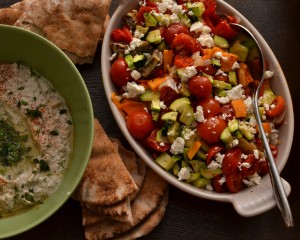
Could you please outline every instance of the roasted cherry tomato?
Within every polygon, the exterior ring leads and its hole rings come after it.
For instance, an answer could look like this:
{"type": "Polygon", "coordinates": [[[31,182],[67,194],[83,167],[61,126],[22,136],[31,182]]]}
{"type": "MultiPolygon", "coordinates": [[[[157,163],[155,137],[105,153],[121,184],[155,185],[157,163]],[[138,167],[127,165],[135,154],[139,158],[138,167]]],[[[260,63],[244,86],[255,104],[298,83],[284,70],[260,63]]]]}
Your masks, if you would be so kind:
{"type": "Polygon", "coordinates": [[[122,29],[120,28],[113,30],[111,34],[111,40],[115,42],[119,42],[130,43],[132,40],[132,33],[127,27],[123,27],[122,29]]]}
{"type": "Polygon", "coordinates": [[[234,172],[230,174],[225,175],[226,179],[226,185],[229,191],[233,193],[239,192],[242,188],[243,184],[242,183],[242,179],[241,174],[238,169],[237,171],[234,172]]]}
{"type": "Polygon", "coordinates": [[[202,122],[198,123],[197,128],[197,132],[201,138],[202,138],[209,143],[215,143],[219,141],[220,140],[220,136],[222,132],[227,126],[226,122],[222,119],[218,117],[210,117],[204,122],[202,122]]]}
{"type": "Polygon", "coordinates": [[[234,116],[235,115],[234,110],[230,104],[226,104],[221,107],[222,117],[227,120],[232,120],[234,116]]]}
{"type": "Polygon", "coordinates": [[[158,152],[165,152],[169,150],[171,145],[169,144],[171,143],[164,143],[162,144],[157,141],[156,142],[156,137],[157,131],[160,129],[154,129],[151,134],[147,139],[147,142],[149,146],[152,149],[158,152]]]}
{"type": "Polygon", "coordinates": [[[176,35],[171,44],[171,48],[177,52],[182,52],[186,54],[191,54],[199,50],[198,47],[197,40],[188,34],[184,33],[181,33],[176,35]]]}
{"type": "Polygon", "coordinates": [[[242,161],[241,158],[242,152],[240,148],[234,147],[226,152],[222,164],[222,169],[224,174],[230,174],[234,172],[238,169],[238,167],[242,161]]]}
{"type": "Polygon", "coordinates": [[[212,185],[215,191],[221,193],[226,191],[226,186],[225,181],[222,185],[220,182],[220,179],[224,176],[222,175],[217,175],[217,176],[213,178],[212,183],[212,185]]]}
{"type": "Polygon", "coordinates": [[[175,91],[175,90],[170,87],[166,85],[167,86],[163,86],[160,90],[160,98],[164,103],[164,104],[168,106],[175,100],[180,97],[180,94],[175,91]]]}
{"type": "Polygon", "coordinates": [[[180,34],[181,33],[189,34],[189,29],[185,26],[181,24],[177,23],[173,23],[175,24],[172,24],[165,29],[163,34],[165,42],[169,45],[171,45],[172,42],[176,35],[180,34]]]}
{"type": "Polygon", "coordinates": [[[204,117],[207,118],[211,116],[215,116],[221,113],[221,106],[219,102],[215,99],[211,97],[209,97],[199,101],[198,104],[198,105],[202,107],[204,113],[204,117]]]}
{"type": "Polygon", "coordinates": [[[119,57],[112,65],[111,67],[110,74],[111,79],[113,82],[117,87],[121,87],[127,84],[127,82],[131,80],[132,78],[130,73],[128,70],[128,66],[124,58],[123,57],[119,57]]]}
{"type": "Polygon", "coordinates": [[[174,65],[178,67],[178,68],[182,68],[186,67],[191,66],[194,64],[194,60],[190,57],[180,54],[178,55],[176,55],[174,59],[174,65]]]}
{"type": "Polygon", "coordinates": [[[197,97],[198,98],[206,98],[210,96],[212,92],[212,84],[209,79],[205,76],[195,76],[189,80],[188,87],[192,95],[197,97]]]}
{"type": "Polygon", "coordinates": [[[224,150],[224,146],[220,145],[215,145],[211,147],[210,147],[206,155],[206,162],[208,166],[211,163],[213,158],[214,158],[216,154],[224,150]]]}
{"type": "Polygon", "coordinates": [[[233,39],[236,36],[237,32],[230,26],[226,20],[222,20],[214,27],[213,32],[214,34],[225,38],[231,40],[229,39],[233,39]]]}
{"type": "Polygon", "coordinates": [[[285,106],[285,102],[283,97],[281,96],[276,96],[274,100],[270,106],[270,109],[266,111],[266,115],[269,117],[275,117],[280,115],[284,110],[285,106]]]}
{"type": "Polygon", "coordinates": [[[137,139],[142,139],[146,138],[150,135],[154,128],[154,124],[152,118],[152,116],[147,112],[143,110],[137,110],[132,113],[126,117],[126,121],[127,127],[132,136],[137,139]]]}
{"type": "Polygon", "coordinates": [[[214,76],[214,80],[224,81],[225,82],[229,82],[229,78],[228,75],[219,74],[214,76]]]}
{"type": "Polygon", "coordinates": [[[217,68],[215,67],[211,64],[207,66],[197,66],[196,68],[197,72],[201,73],[205,73],[212,76],[215,75],[216,71],[217,73],[217,68]]]}

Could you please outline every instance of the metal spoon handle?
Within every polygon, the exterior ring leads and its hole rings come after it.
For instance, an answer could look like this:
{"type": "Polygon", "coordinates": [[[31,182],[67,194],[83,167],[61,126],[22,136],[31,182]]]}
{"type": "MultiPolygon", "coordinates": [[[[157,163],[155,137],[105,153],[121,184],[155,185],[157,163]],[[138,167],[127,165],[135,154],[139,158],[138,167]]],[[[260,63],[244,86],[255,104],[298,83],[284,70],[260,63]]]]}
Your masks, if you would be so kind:
{"type": "Polygon", "coordinates": [[[267,157],[271,182],[273,186],[275,197],[276,202],[279,209],[280,210],[284,220],[286,227],[292,227],[294,224],[292,215],[290,207],[288,202],[286,193],[284,188],[273,157],[266,135],[263,128],[262,123],[259,112],[258,103],[258,95],[263,82],[263,78],[255,92],[253,100],[254,104],[254,111],[261,138],[262,141],[264,146],[265,153],[267,157]]]}

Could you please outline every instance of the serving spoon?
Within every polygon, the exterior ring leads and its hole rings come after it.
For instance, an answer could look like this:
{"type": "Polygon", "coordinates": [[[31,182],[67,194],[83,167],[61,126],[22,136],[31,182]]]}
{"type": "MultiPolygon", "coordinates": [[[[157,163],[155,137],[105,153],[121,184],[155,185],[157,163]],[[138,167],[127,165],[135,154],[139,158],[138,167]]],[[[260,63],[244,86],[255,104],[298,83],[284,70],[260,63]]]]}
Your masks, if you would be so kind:
{"type": "Polygon", "coordinates": [[[260,82],[258,86],[254,91],[253,96],[253,100],[254,112],[258,127],[261,139],[263,143],[264,148],[268,163],[270,177],[275,197],[276,203],[282,215],[286,227],[293,227],[294,225],[293,219],[290,207],[288,201],[286,193],[284,188],[277,168],[270,148],[267,138],[266,134],[263,128],[261,119],[260,117],[258,103],[259,93],[265,79],[264,75],[265,71],[265,61],[262,50],[259,43],[251,32],[245,27],[239,24],[235,23],[230,23],[233,28],[246,34],[253,39],[257,46],[260,52],[261,58],[262,70],[262,74],[260,82]]]}

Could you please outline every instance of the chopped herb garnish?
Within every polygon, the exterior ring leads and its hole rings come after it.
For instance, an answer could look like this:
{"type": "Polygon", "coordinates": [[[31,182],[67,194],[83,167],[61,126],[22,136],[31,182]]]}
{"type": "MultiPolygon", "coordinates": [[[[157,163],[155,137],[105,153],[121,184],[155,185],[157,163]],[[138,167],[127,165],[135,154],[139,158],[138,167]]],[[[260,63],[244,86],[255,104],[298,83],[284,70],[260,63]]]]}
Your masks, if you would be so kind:
{"type": "Polygon", "coordinates": [[[58,165],[64,169],[66,169],[63,164],[63,161],[59,162],[58,161],[58,165]]]}
{"type": "Polygon", "coordinates": [[[72,121],[71,120],[67,120],[67,124],[72,125],[72,121]]]}
{"type": "Polygon", "coordinates": [[[38,108],[34,110],[28,109],[26,109],[26,115],[32,118],[37,118],[42,117],[42,113],[38,110],[38,108]]]}
{"type": "Polygon", "coordinates": [[[26,192],[24,197],[27,201],[34,202],[34,199],[32,195],[28,193],[27,194],[26,192]]]}
{"type": "Polygon", "coordinates": [[[36,101],[37,98],[35,97],[33,97],[33,101],[36,101]]]}
{"type": "Polygon", "coordinates": [[[10,95],[14,93],[11,91],[7,93],[9,94],[7,95],[10,95]]]}
{"type": "Polygon", "coordinates": [[[40,171],[44,172],[49,171],[50,171],[50,168],[48,162],[44,161],[46,160],[40,159],[40,160],[35,158],[34,160],[33,158],[33,161],[34,163],[39,164],[40,171]]]}
{"type": "Polygon", "coordinates": [[[18,90],[23,90],[24,88],[24,86],[22,86],[17,89],[18,90]]]}
{"type": "Polygon", "coordinates": [[[60,133],[56,130],[52,130],[51,132],[50,130],[50,134],[54,136],[58,136],[59,134],[60,133]]]}
{"type": "Polygon", "coordinates": [[[21,100],[21,104],[25,106],[29,105],[28,104],[28,102],[27,101],[21,100]]]}
{"type": "Polygon", "coordinates": [[[65,109],[61,109],[59,113],[62,114],[68,113],[67,112],[67,110],[65,109]]]}

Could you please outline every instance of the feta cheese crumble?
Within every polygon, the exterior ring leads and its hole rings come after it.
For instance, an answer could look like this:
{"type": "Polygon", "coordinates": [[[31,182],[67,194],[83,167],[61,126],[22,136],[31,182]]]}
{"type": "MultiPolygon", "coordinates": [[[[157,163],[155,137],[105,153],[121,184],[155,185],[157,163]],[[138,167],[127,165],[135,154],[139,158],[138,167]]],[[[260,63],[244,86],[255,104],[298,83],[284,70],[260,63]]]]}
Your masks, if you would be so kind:
{"type": "Polygon", "coordinates": [[[191,168],[187,167],[182,167],[184,168],[181,168],[178,174],[178,179],[179,181],[186,180],[189,178],[190,178],[191,174],[191,170],[192,172],[191,168]]]}
{"type": "Polygon", "coordinates": [[[170,152],[173,154],[183,153],[185,144],[185,140],[183,138],[179,137],[175,139],[175,140],[171,146],[170,152]]]}
{"type": "Polygon", "coordinates": [[[137,84],[136,82],[128,82],[126,86],[122,88],[124,89],[122,90],[128,91],[124,93],[123,92],[123,97],[130,98],[134,98],[141,94],[143,94],[145,91],[145,87],[137,84]]]}

